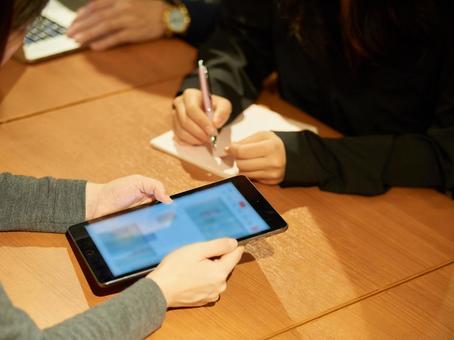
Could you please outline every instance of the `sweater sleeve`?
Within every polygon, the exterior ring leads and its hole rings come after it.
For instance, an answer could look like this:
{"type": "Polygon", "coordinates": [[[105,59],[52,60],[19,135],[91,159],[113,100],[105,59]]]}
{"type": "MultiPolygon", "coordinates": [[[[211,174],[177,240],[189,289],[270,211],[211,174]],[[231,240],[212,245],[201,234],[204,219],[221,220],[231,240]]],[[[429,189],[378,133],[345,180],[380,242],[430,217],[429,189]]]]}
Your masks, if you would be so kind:
{"type": "Polygon", "coordinates": [[[40,231],[47,232],[65,232],[68,226],[85,221],[85,192],[86,182],[77,180],[59,180],[48,177],[39,179],[23,176],[17,176],[7,173],[0,173],[0,231],[15,230],[40,231]]]}
{"type": "Polygon", "coordinates": [[[435,106],[432,123],[425,133],[415,134],[387,135],[348,137],[337,139],[322,138],[310,132],[278,132],[286,147],[287,165],[283,186],[296,185],[317,185],[323,190],[344,193],[371,195],[382,193],[392,186],[419,187],[433,187],[447,193],[452,193],[454,186],[454,49],[451,45],[447,51],[441,73],[438,102],[435,106]]]}
{"type": "Polygon", "coordinates": [[[142,279],[137,282],[110,300],[63,322],[47,329],[41,330],[25,312],[13,306],[0,284],[0,339],[141,339],[155,330],[160,326],[164,318],[166,309],[166,303],[161,291],[155,282],[149,279],[142,279]]]}
{"type": "MultiPolygon", "coordinates": [[[[261,89],[262,83],[267,76],[275,69],[272,45],[272,26],[274,1],[266,0],[231,0],[223,2],[223,6],[219,28],[213,35],[199,50],[198,59],[204,59],[210,72],[210,82],[212,93],[227,98],[231,101],[233,109],[231,119],[239,114],[256,99],[261,89]]],[[[189,88],[199,88],[199,82],[196,69],[182,83],[179,94],[189,88]]]]}

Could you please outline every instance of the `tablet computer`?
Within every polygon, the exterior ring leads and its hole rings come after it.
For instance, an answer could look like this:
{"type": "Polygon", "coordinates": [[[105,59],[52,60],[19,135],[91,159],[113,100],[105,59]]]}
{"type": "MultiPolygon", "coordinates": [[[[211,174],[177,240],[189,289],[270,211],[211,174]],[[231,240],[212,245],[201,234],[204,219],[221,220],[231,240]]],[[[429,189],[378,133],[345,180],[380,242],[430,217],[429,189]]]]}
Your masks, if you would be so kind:
{"type": "Polygon", "coordinates": [[[188,244],[224,237],[236,238],[240,243],[281,232],[287,229],[287,225],[284,220],[245,176],[237,176],[171,196],[174,202],[170,204],[155,202],[136,207],[72,226],[67,230],[67,236],[78,259],[81,263],[90,282],[101,288],[110,287],[145,275],[156,267],[167,254],[178,248],[188,244]]]}

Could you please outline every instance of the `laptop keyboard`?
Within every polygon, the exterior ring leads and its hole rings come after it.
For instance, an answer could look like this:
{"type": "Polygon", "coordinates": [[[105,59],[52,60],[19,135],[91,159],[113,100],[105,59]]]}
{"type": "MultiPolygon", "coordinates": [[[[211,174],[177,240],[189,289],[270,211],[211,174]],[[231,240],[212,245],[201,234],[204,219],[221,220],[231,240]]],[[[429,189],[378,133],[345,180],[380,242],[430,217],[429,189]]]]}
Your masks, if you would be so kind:
{"type": "Polygon", "coordinates": [[[26,45],[43,40],[60,35],[65,34],[66,28],[43,16],[39,16],[33,23],[30,27],[24,39],[24,44],[26,45]]]}

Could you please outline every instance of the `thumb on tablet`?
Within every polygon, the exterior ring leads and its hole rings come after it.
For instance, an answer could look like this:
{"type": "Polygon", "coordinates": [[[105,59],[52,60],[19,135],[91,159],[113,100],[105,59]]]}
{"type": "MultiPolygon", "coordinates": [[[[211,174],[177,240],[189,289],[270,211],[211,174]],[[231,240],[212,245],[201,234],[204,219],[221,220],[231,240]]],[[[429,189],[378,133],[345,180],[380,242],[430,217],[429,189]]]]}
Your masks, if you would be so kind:
{"type": "Polygon", "coordinates": [[[202,258],[210,258],[224,255],[231,252],[237,248],[238,243],[235,239],[229,238],[221,238],[197,244],[197,249],[198,255],[202,258]]]}
{"type": "Polygon", "coordinates": [[[141,187],[141,191],[145,194],[150,196],[154,196],[155,199],[164,203],[168,203],[172,202],[172,200],[166,192],[166,191],[163,184],[159,181],[150,178],[144,177],[143,176],[141,183],[140,182],[141,187]]]}
{"type": "Polygon", "coordinates": [[[224,255],[219,259],[217,263],[222,265],[225,269],[226,271],[226,275],[228,275],[234,268],[238,263],[240,260],[242,256],[244,251],[244,246],[239,246],[241,247],[238,247],[233,251],[224,255]]]}

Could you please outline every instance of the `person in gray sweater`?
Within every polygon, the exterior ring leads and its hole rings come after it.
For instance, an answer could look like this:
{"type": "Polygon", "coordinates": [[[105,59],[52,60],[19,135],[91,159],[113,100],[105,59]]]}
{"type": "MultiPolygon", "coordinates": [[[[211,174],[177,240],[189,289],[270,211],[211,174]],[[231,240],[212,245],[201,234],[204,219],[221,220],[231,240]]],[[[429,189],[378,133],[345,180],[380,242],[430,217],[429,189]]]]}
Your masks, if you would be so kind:
{"type": "MultiPolygon", "coordinates": [[[[157,329],[162,324],[167,307],[180,307],[201,306],[218,300],[220,295],[226,288],[227,277],[241,258],[244,247],[239,247],[236,240],[224,238],[185,246],[168,255],[155,270],[110,300],[52,327],[41,330],[25,312],[15,307],[8,297],[0,282],[0,339],[52,339],[56,338],[117,339],[140,339],[157,329]]],[[[80,180],[60,180],[48,177],[38,179],[31,177],[13,175],[9,173],[0,173],[0,231],[65,232],[68,226],[155,199],[168,203],[172,201],[165,191],[164,186],[158,181],[139,175],[124,177],[105,184],[88,183],[80,180]]],[[[26,25],[39,13],[47,1],[3,0],[0,15],[0,59],[2,66],[20,45],[23,39],[26,25]]]]}

